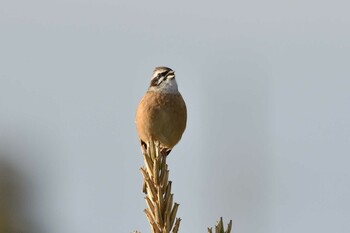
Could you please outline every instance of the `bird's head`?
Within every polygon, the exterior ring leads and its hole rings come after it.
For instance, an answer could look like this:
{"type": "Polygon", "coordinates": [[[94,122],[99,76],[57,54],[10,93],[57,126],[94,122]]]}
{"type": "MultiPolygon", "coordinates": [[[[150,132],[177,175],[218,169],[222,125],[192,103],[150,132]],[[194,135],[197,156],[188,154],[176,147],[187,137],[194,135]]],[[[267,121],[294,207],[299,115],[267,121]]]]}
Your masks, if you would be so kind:
{"type": "Polygon", "coordinates": [[[171,69],[167,67],[156,67],[154,70],[153,74],[149,88],[149,91],[161,92],[166,93],[178,93],[177,82],[176,84],[175,76],[175,72],[171,69]]]}

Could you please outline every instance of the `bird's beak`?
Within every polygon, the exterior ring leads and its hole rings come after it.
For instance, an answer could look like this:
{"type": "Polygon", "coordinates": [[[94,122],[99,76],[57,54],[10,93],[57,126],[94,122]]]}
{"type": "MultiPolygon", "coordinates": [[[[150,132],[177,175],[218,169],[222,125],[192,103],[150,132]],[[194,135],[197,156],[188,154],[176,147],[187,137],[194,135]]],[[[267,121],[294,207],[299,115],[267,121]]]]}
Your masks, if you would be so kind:
{"type": "Polygon", "coordinates": [[[175,78],[175,72],[173,71],[169,71],[167,75],[167,78],[171,79],[175,78]]]}

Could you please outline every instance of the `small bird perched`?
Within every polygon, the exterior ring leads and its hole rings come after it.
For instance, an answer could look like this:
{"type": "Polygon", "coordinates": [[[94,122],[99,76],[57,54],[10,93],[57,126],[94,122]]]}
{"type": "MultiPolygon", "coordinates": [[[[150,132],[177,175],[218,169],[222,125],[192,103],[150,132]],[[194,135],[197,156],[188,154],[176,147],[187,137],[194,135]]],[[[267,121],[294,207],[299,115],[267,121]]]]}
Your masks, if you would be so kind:
{"type": "Polygon", "coordinates": [[[174,146],[179,142],[186,127],[187,115],[186,105],[178,89],[175,77],[175,72],[171,69],[167,67],[156,67],[153,74],[148,90],[139,103],[136,113],[136,125],[142,149],[144,153],[147,149],[151,140],[158,141],[160,144],[161,150],[168,155],[174,146]]]}

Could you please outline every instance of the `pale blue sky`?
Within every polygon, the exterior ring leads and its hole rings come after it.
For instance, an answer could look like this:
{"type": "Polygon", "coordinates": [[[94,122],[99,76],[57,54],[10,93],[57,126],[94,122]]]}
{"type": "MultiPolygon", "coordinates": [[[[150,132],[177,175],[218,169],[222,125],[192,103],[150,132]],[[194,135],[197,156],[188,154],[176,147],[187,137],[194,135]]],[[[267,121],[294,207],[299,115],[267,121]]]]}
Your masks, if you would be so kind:
{"type": "Polygon", "coordinates": [[[146,90],[155,66],[165,65],[175,70],[179,87],[188,107],[188,126],[182,140],[169,156],[170,178],[173,182],[174,200],[180,203],[178,216],[182,218],[180,232],[206,232],[206,227],[213,225],[221,215],[225,221],[233,219],[233,233],[350,232],[350,172],[348,167],[350,150],[350,69],[350,30],[349,2],[345,1],[126,1],[95,0],[12,1],[2,0],[0,6],[0,164],[9,171],[5,173],[19,188],[20,201],[15,204],[18,222],[30,233],[77,233],[150,231],[142,209],[146,208],[141,190],[142,181],[139,167],[143,164],[134,124],[135,112],[138,102],[146,90]]]}

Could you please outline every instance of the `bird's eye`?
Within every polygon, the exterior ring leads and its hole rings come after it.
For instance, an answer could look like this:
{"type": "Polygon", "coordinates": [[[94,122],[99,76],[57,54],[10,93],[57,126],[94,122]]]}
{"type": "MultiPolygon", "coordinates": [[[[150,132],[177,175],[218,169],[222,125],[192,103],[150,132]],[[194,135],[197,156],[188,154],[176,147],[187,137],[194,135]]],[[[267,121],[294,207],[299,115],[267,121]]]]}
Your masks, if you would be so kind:
{"type": "Polygon", "coordinates": [[[161,73],[161,76],[166,76],[166,75],[168,72],[169,71],[165,71],[161,73]]]}

